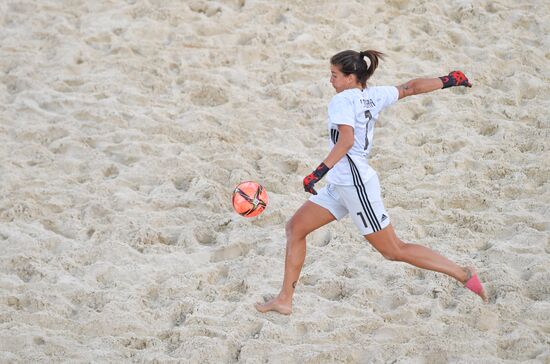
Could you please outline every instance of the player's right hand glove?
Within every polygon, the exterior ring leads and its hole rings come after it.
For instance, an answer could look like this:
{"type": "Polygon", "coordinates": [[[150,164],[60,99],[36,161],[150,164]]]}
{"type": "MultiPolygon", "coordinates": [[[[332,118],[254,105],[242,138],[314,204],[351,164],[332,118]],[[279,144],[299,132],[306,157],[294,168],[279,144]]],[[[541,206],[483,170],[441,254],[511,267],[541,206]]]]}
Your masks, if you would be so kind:
{"type": "Polygon", "coordinates": [[[311,193],[315,195],[317,195],[317,193],[314,188],[315,183],[316,183],[328,172],[330,168],[328,167],[323,163],[321,163],[314,171],[304,178],[303,182],[304,188],[305,191],[311,193]]]}
{"type": "Polygon", "coordinates": [[[447,76],[438,77],[442,80],[443,84],[442,90],[449,87],[458,86],[472,87],[472,85],[462,71],[456,70],[458,71],[454,71],[450,72],[447,76]]]}

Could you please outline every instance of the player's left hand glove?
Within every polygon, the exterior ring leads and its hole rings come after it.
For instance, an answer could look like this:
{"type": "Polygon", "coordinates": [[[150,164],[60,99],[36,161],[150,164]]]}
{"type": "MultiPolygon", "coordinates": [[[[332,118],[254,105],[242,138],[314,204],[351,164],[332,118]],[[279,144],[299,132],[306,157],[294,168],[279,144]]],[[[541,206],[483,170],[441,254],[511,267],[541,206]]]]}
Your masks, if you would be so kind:
{"type": "Polygon", "coordinates": [[[314,188],[315,183],[316,183],[328,172],[330,168],[328,167],[323,163],[321,163],[314,171],[304,178],[303,182],[304,188],[305,191],[311,193],[315,195],[317,195],[317,193],[314,188]]]}
{"type": "Polygon", "coordinates": [[[443,84],[442,90],[449,87],[458,86],[472,87],[472,85],[462,71],[456,70],[458,71],[454,71],[450,72],[447,76],[438,77],[442,80],[443,84]]]}

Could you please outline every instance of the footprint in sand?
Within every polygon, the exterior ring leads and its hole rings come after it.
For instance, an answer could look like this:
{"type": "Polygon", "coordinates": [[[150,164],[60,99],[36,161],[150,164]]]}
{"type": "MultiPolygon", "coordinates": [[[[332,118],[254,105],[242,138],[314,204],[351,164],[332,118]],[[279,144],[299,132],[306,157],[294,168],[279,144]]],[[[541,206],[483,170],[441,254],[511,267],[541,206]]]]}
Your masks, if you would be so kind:
{"type": "Polygon", "coordinates": [[[525,295],[534,301],[550,301],[550,284],[547,282],[550,282],[550,272],[538,272],[534,273],[526,283],[525,287],[527,291],[525,295]]]}
{"type": "Polygon", "coordinates": [[[189,302],[182,302],[177,306],[172,314],[172,323],[174,327],[176,327],[184,325],[188,317],[194,313],[195,312],[195,308],[193,304],[189,302]]]}
{"type": "Polygon", "coordinates": [[[206,279],[209,284],[220,285],[225,283],[226,282],[229,275],[229,269],[228,265],[224,265],[222,266],[218,266],[215,270],[208,272],[206,279]]]}
{"type": "Polygon", "coordinates": [[[220,6],[217,6],[213,4],[209,4],[208,2],[204,1],[200,1],[194,0],[196,1],[193,1],[189,4],[189,8],[194,12],[201,14],[205,14],[206,16],[211,17],[221,12],[222,10],[220,6]]]}
{"type": "Polygon", "coordinates": [[[230,302],[240,302],[248,291],[249,287],[245,280],[241,279],[233,279],[226,284],[219,290],[220,296],[223,300],[226,300],[230,302]]]}
{"type": "Polygon", "coordinates": [[[327,299],[334,301],[340,301],[346,298],[348,295],[344,282],[335,280],[322,280],[317,283],[316,288],[318,295],[327,299]]]}
{"type": "Polygon", "coordinates": [[[197,106],[211,106],[209,107],[218,106],[224,104],[228,102],[228,97],[226,91],[223,89],[218,87],[203,85],[193,92],[190,97],[193,104],[197,106]]]}
{"type": "Polygon", "coordinates": [[[27,283],[36,280],[42,279],[45,275],[36,268],[38,264],[31,259],[23,256],[17,256],[12,258],[7,265],[8,268],[15,272],[16,275],[23,281],[27,283]]]}
{"type": "Polygon", "coordinates": [[[210,259],[210,262],[217,262],[225,260],[231,260],[236,259],[240,257],[244,257],[250,250],[250,246],[242,243],[236,243],[238,244],[233,244],[226,247],[219,249],[213,253],[210,259]]]}
{"type": "Polygon", "coordinates": [[[199,244],[208,246],[213,245],[217,242],[216,241],[217,234],[214,232],[209,228],[205,226],[200,226],[202,227],[197,227],[194,231],[194,236],[195,238],[199,244]]]}
{"type": "Polygon", "coordinates": [[[132,338],[128,338],[122,339],[122,345],[127,348],[132,349],[139,350],[143,350],[151,346],[155,345],[151,343],[150,342],[151,339],[147,338],[143,338],[131,337],[132,338]]]}
{"type": "Polygon", "coordinates": [[[111,165],[103,171],[103,174],[106,179],[111,179],[115,178],[119,175],[119,171],[118,167],[114,165],[111,165]]]}
{"type": "Polygon", "coordinates": [[[489,123],[489,124],[481,126],[478,131],[479,134],[485,136],[490,137],[494,135],[498,132],[499,128],[499,126],[500,125],[496,124],[489,123]]]}

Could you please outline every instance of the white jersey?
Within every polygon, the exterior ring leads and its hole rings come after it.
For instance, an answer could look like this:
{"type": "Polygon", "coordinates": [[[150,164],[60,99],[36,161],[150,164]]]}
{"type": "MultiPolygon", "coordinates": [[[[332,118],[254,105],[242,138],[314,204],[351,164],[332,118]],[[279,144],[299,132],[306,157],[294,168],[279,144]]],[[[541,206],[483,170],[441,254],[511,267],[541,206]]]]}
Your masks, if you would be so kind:
{"type": "Polygon", "coordinates": [[[369,87],[363,90],[355,88],[342,91],[334,96],[328,106],[328,125],[330,137],[329,145],[332,150],[339,137],[338,125],[348,125],[354,128],[354,143],[352,147],[347,153],[327,174],[327,182],[336,185],[356,185],[364,183],[376,173],[368,164],[367,158],[372,146],[374,131],[374,126],[378,118],[380,111],[396,102],[399,96],[398,88],[392,86],[383,86],[379,87],[369,87]]]}

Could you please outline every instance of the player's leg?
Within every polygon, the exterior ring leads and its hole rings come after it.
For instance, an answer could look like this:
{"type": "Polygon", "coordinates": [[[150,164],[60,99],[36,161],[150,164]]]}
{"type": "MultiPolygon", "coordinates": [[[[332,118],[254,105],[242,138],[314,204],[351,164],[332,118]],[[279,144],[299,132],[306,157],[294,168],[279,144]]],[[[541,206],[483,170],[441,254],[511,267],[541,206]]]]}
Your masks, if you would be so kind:
{"type": "Polygon", "coordinates": [[[310,197],[310,200],[303,204],[289,221],[286,226],[286,233],[287,241],[285,263],[285,269],[282,288],[277,297],[263,304],[259,303],[256,304],[256,309],[261,312],[265,312],[273,310],[285,314],[290,314],[292,307],[292,299],[305,258],[306,250],[306,236],[313,231],[337,219],[340,219],[347,215],[348,211],[342,202],[335,186],[329,184],[318,191],[318,194],[310,197]]]}
{"type": "Polygon", "coordinates": [[[446,274],[454,278],[476,293],[485,301],[487,301],[486,294],[477,277],[475,270],[471,267],[461,267],[454,262],[430,249],[424,246],[416,244],[406,243],[398,238],[391,224],[376,232],[366,235],[365,237],[373,247],[381,253],[386,259],[405,262],[420,268],[426,269],[446,274]],[[469,285],[475,285],[473,289],[469,285]]]}
{"type": "Polygon", "coordinates": [[[306,201],[296,212],[286,225],[286,235],[287,239],[284,276],[282,287],[278,296],[267,302],[263,303],[256,303],[255,307],[259,312],[276,311],[283,314],[290,314],[292,310],[292,299],[297,282],[305,259],[306,251],[306,236],[313,231],[335,220],[335,218],[329,210],[310,201],[306,201]]]}
{"type": "Polygon", "coordinates": [[[340,192],[340,196],[344,199],[351,216],[355,224],[370,243],[377,250],[386,258],[390,260],[401,261],[411,264],[417,267],[447,274],[465,285],[486,301],[486,295],[474,269],[470,267],[461,267],[447,258],[424,246],[404,242],[397,237],[383,204],[378,177],[373,175],[365,184],[359,183],[355,186],[345,188],[345,192],[340,192]]]}
{"type": "Polygon", "coordinates": [[[460,282],[465,283],[468,275],[466,271],[455,263],[425,246],[414,244],[406,243],[398,238],[392,225],[391,224],[381,230],[365,236],[369,243],[387,259],[394,261],[400,261],[408,263],[420,268],[426,269],[443,273],[448,275],[454,278],[460,282]]]}

